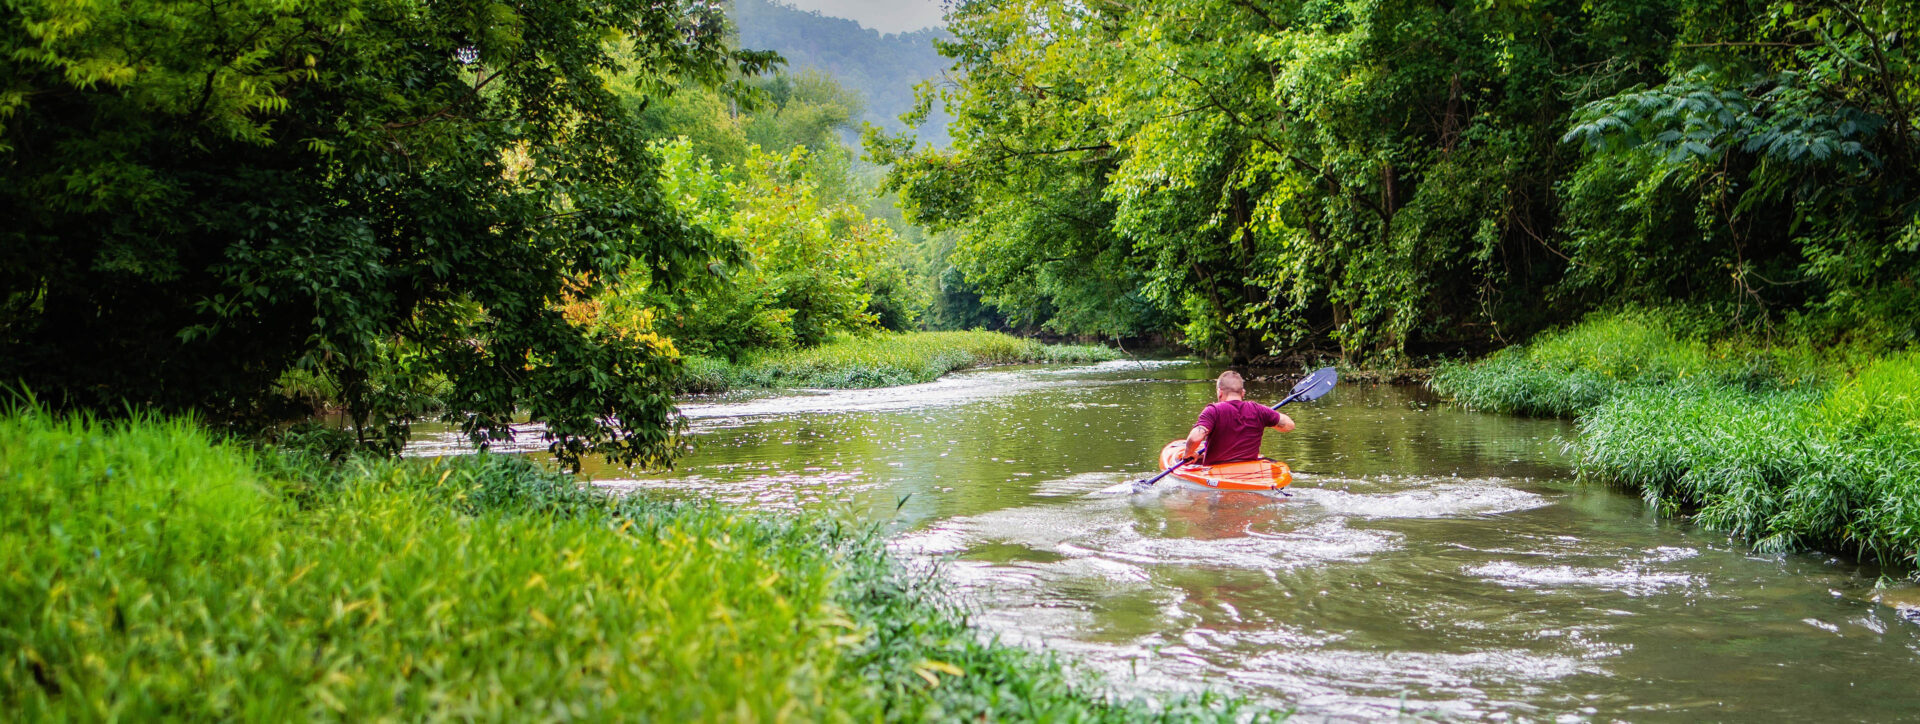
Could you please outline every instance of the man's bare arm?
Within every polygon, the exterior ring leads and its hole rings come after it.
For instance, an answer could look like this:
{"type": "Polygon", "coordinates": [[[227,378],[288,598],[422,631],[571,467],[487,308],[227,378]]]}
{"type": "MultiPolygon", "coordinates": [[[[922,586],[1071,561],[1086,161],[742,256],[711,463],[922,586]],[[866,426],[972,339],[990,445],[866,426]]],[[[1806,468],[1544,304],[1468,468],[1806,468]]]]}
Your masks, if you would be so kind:
{"type": "Polygon", "coordinates": [[[1279,416],[1279,422],[1271,428],[1283,432],[1289,432],[1295,429],[1295,424],[1290,417],[1283,413],[1277,413],[1279,416]]]}
{"type": "Polygon", "coordinates": [[[1195,455],[1201,444],[1203,444],[1210,434],[1209,428],[1202,426],[1194,426],[1187,437],[1186,456],[1191,458],[1195,455]]]}

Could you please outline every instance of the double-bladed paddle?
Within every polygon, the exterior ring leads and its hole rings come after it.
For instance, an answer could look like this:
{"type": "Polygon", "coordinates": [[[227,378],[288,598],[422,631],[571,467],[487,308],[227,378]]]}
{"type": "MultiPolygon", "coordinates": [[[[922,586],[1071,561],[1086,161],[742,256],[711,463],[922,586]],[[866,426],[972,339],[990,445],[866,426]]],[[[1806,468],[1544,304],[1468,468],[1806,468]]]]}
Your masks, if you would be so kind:
{"type": "MultiPolygon", "coordinates": [[[[1331,391],[1338,382],[1338,371],[1331,366],[1314,372],[1299,381],[1292,389],[1290,395],[1271,407],[1276,410],[1290,403],[1316,400],[1331,391]]],[[[1144,491],[1194,458],[1190,456],[1181,459],[1173,465],[1152,478],[1118,484],[1101,490],[1096,494],[1112,494],[1144,491]]]]}
{"type": "Polygon", "coordinates": [[[1338,382],[1338,372],[1333,366],[1315,371],[1304,378],[1293,387],[1289,396],[1273,406],[1275,410],[1293,402],[1299,401],[1303,402],[1317,400],[1332,390],[1338,382]]]}

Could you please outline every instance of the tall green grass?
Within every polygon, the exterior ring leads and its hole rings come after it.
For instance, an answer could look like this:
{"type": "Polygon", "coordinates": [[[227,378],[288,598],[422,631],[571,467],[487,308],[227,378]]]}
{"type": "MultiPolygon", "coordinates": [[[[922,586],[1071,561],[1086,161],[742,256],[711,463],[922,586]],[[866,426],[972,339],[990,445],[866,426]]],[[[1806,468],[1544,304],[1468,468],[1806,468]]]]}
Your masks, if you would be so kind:
{"type": "Polygon", "coordinates": [[[1638,488],[1649,502],[1668,514],[1690,513],[1699,523],[1749,539],[1763,552],[1813,548],[1842,549],[1884,563],[1914,563],[1920,554],[1920,384],[1920,355],[1904,354],[1876,362],[1851,381],[1822,390],[1755,391],[1710,385],[1625,390],[1581,418],[1580,466],[1584,474],[1638,488]]]}
{"type": "Polygon", "coordinates": [[[681,385],[686,392],[715,392],[738,388],[812,387],[817,388],[867,388],[929,382],[956,370],[980,366],[1028,363],[1086,363],[1120,359],[1120,351],[1100,345],[1050,345],[997,332],[970,331],[962,332],[916,332],[841,339],[815,348],[760,353],[738,363],[708,358],[691,358],[681,385]]]}
{"type": "Polygon", "coordinates": [[[1207,696],[1160,707],[1108,697],[1043,656],[984,642],[956,606],[890,559],[878,535],[813,515],[770,517],[717,508],[610,497],[519,458],[476,456],[441,462],[359,462],[336,468],[297,456],[261,455],[210,439],[191,423],[153,419],[107,424],[26,409],[0,416],[0,600],[0,707],[23,719],[570,718],[665,720],[1166,720],[1241,716],[1241,704],[1207,696]]]}
{"type": "Polygon", "coordinates": [[[1805,347],[1764,345],[1735,335],[1715,334],[1727,331],[1695,315],[1669,310],[1626,310],[1592,316],[1575,326],[1542,334],[1527,344],[1507,348],[1476,362],[1449,362],[1438,366],[1429,384],[1435,391],[1463,405],[1479,410],[1546,416],[1575,416],[1593,410],[1621,389],[1694,384],[1727,385],[1754,390],[1775,389],[1815,384],[1833,373],[1820,355],[1805,347]]]}
{"type": "Polygon", "coordinates": [[[1765,552],[1818,548],[1844,550],[1885,564],[1920,561],[1920,352],[1875,355],[1855,349],[1818,349],[1806,344],[1773,344],[1745,335],[1707,335],[1710,325],[1663,312],[1633,311],[1602,315],[1476,362],[1444,365],[1431,382],[1435,390],[1467,406],[1494,411],[1579,417],[1579,469],[1582,475],[1635,489],[1665,515],[1688,515],[1701,524],[1743,537],[1765,552]]]}

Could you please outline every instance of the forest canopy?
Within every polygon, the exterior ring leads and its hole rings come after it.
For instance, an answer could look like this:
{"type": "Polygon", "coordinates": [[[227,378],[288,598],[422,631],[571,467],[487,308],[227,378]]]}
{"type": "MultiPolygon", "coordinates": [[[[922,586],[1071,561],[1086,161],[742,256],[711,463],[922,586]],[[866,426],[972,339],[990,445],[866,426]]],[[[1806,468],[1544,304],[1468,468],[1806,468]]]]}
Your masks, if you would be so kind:
{"type": "Polygon", "coordinates": [[[440,417],[483,443],[531,429],[568,463],[590,454],[652,468],[681,452],[673,394],[685,389],[689,364],[704,369],[856,335],[916,328],[930,308],[931,244],[877,193],[878,172],[849,146],[868,102],[820,71],[786,72],[776,53],[742,49],[725,4],[582,1],[524,5],[347,0],[316,4],[139,2],[97,7],[42,2],[8,6],[0,34],[11,63],[0,70],[0,208],[13,223],[0,232],[0,251],[13,262],[0,271],[0,378],[56,409],[190,413],[217,427],[334,450],[399,451],[414,421],[440,417]],[[307,418],[335,410],[343,424],[326,427],[307,418]]]}
{"type": "Polygon", "coordinates": [[[677,450],[673,395],[691,356],[707,369],[884,330],[1009,327],[1069,336],[1163,341],[1240,361],[1301,350],[1365,362],[1483,351],[1622,303],[1688,304],[1749,328],[1891,349],[1914,343],[1920,311],[1920,87],[1912,47],[1920,10],[1890,1],[1639,0],[1606,4],[1220,0],[966,0],[953,4],[947,31],[880,38],[896,45],[936,40],[947,69],[904,115],[924,132],[936,106],[953,113],[951,148],[861,122],[879,107],[901,104],[751,49],[727,12],[806,15],[775,4],[574,0],[529,5],[401,0],[202,4],[149,0],[103,6],[14,2],[0,19],[0,214],[0,378],[59,408],[184,410],[237,429],[268,430],[312,412],[314,397],[338,408],[361,444],[397,451],[413,421],[438,416],[487,441],[534,421],[558,453],[658,466],[677,450]],[[847,146],[864,124],[866,158],[847,146]]]}
{"type": "Polygon", "coordinates": [[[524,416],[543,423],[557,453],[571,460],[588,453],[649,465],[671,456],[675,426],[669,384],[677,354],[670,341],[642,327],[593,327],[568,318],[565,300],[591,296],[622,274],[639,269],[656,289],[698,284],[740,253],[682,217],[660,191],[660,161],[634,119],[645,98],[689,82],[725,88],[772,66],[774,55],[733,49],[719,8],[697,1],[560,0],[529,4],[387,0],[198,3],[147,1],[105,4],[9,2],[0,28],[0,218],[0,375],[54,405],[109,410],[121,405],[196,413],[215,423],[282,420],[275,382],[298,371],[326,378],[362,436],[395,448],[419,410],[423,384],[476,439],[503,436],[524,416]]]}
{"type": "Polygon", "coordinates": [[[1061,333],[1125,336],[1175,331],[1196,349],[1243,359],[1305,346],[1360,359],[1443,353],[1511,342],[1599,307],[1625,302],[1711,305],[1742,325],[1787,325],[1810,337],[1864,336],[1893,347],[1915,341],[1920,260],[1919,87],[1913,44],[1920,8],[1895,1],[1650,0],[1505,4],[1370,0],[1171,0],[1149,3],[1064,0],[966,0],[953,6],[945,52],[962,82],[937,94],[954,116],[951,151],[914,148],[910,136],[871,135],[868,144],[914,219],[959,234],[954,266],[1002,313],[1061,333]]]}

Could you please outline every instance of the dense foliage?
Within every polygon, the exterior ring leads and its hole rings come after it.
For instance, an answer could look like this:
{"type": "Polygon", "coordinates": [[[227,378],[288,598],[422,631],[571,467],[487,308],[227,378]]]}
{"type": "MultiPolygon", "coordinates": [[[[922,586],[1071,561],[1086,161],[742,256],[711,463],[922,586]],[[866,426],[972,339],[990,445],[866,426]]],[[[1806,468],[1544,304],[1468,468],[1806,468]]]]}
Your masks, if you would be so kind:
{"type": "Polygon", "coordinates": [[[9,2],[0,22],[0,218],[0,377],[24,383],[54,404],[112,410],[124,403],[198,412],[219,423],[273,419],[273,382],[295,369],[325,376],[363,435],[396,446],[420,408],[409,392],[426,380],[440,380],[447,416],[478,438],[506,435],[517,413],[543,422],[563,457],[593,452],[628,462],[657,463],[671,455],[673,348],[647,330],[590,330],[568,320],[562,300],[591,294],[620,272],[643,268],[651,285],[670,288],[704,276],[711,261],[733,253],[677,214],[658,189],[659,164],[609,77],[631,78],[640,89],[688,81],[725,84],[730,73],[763,69],[771,57],[729,49],[721,13],[708,3],[569,0],[524,5],[398,0],[205,3],[150,1],[108,4],[9,2]]]}
{"type": "Polygon", "coordinates": [[[945,247],[904,223],[847,143],[867,103],[820,72],[762,74],[780,61],[769,53],[741,50],[719,5],[588,0],[531,7],[352,0],[319,5],[196,5],[155,0],[112,7],[28,3],[7,8],[0,39],[13,62],[0,71],[0,207],[12,223],[0,233],[0,253],[15,261],[0,272],[0,376],[66,408],[190,410],[217,424],[258,431],[317,407],[340,408],[363,444],[395,451],[414,419],[443,416],[481,441],[511,434],[516,421],[539,421],[564,459],[594,453],[628,463],[663,464],[675,450],[671,397],[683,352],[737,359],[750,352],[813,346],[840,335],[916,328],[931,305],[935,324],[991,322],[960,283],[940,292],[945,247]]]}
{"type": "Polygon", "coordinates": [[[897,330],[912,327],[923,302],[913,296],[919,289],[898,262],[903,244],[887,224],[873,219],[845,200],[836,199],[819,177],[820,161],[801,144],[782,154],[752,148],[740,167],[713,168],[704,157],[695,158],[688,143],[666,146],[666,186],[688,217],[745,250],[746,262],[731,273],[730,283],[702,290],[666,289],[634,299],[663,314],[661,327],[689,352],[735,358],[751,350],[815,346],[838,334],[864,332],[882,326],[897,330]]]}
{"type": "Polygon", "coordinates": [[[714,261],[719,283],[674,287],[657,286],[638,268],[610,285],[592,301],[617,318],[650,320],[646,326],[672,338],[681,352],[736,360],[753,351],[810,347],[839,336],[917,328],[930,296],[925,248],[900,233],[918,236],[877,193],[872,176],[844,140],[861,109],[861,98],[823,74],[783,72],[720,89],[691,83],[643,110],[641,119],[651,132],[674,140],[658,143],[664,194],[682,216],[740,255],[714,261]]]}
{"type": "Polygon", "coordinates": [[[1891,347],[1914,341],[1920,304],[1913,271],[1920,266],[1919,79],[1912,43],[1920,8],[1891,0],[1652,0],[1507,4],[1366,0],[1171,0],[1151,3],[971,0],[954,5],[945,51],[964,78],[941,95],[955,114],[951,152],[912,148],[909,137],[870,137],[873,155],[896,165],[892,181],[915,218],[962,234],[955,260],[988,301],[1013,317],[1070,332],[1122,335],[1178,328],[1195,348],[1240,358],[1327,341],[1349,357],[1438,352],[1514,340],[1614,300],[1710,302],[1762,327],[1789,320],[1811,336],[1871,335],[1891,347]]]}
{"type": "Polygon", "coordinates": [[[0,708],[27,719],[517,718],[531,713],[570,719],[937,721],[1246,721],[1270,717],[1230,701],[1195,696],[1159,706],[1107,696],[1048,657],[981,640],[927,576],[902,569],[873,530],[809,515],[754,516],[716,507],[612,497],[521,458],[483,455],[444,461],[367,461],[336,468],[298,456],[259,456],[213,441],[193,423],[143,419],[111,424],[17,408],[0,415],[0,553],[11,563],[0,593],[0,708]]]}

